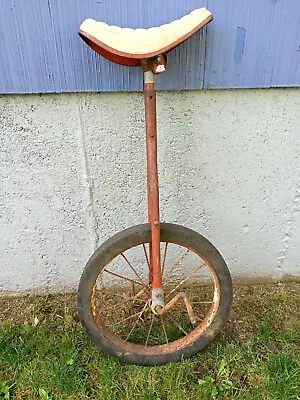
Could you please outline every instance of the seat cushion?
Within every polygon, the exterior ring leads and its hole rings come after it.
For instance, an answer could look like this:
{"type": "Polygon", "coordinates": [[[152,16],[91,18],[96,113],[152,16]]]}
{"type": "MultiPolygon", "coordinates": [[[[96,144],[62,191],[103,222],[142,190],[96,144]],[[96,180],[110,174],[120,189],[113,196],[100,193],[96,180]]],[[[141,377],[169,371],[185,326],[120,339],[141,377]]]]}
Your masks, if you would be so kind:
{"type": "Polygon", "coordinates": [[[152,57],[158,54],[167,52],[174,48],[187,39],[205,25],[212,20],[212,15],[206,8],[201,8],[193,11],[189,14],[168,24],[147,29],[135,29],[123,28],[116,26],[110,26],[103,22],[99,22],[93,19],[87,19],[81,25],[79,31],[80,36],[96,51],[105,57],[111,59],[113,55],[126,59],[133,59],[132,62],[136,64],[133,60],[138,60],[152,57]]]}

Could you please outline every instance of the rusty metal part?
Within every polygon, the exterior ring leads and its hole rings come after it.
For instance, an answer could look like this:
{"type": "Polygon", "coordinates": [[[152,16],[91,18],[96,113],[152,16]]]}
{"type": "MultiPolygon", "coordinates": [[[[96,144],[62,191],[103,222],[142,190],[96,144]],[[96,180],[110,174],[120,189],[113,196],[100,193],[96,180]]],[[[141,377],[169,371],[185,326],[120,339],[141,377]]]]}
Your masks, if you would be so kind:
{"type": "Polygon", "coordinates": [[[163,53],[158,55],[152,59],[152,71],[154,74],[158,74],[162,73],[166,71],[167,63],[167,58],[166,54],[163,53]]]}
{"type": "Polygon", "coordinates": [[[151,73],[148,59],[145,65],[145,77],[144,92],[145,110],[146,132],[147,169],[148,206],[148,219],[151,226],[151,235],[150,260],[150,275],[152,279],[152,289],[162,289],[162,280],[160,264],[160,226],[159,203],[158,167],[157,162],[157,132],[156,109],[156,93],[154,83],[147,83],[151,78],[151,73]]]}
{"type": "Polygon", "coordinates": [[[142,310],[138,313],[138,317],[132,327],[129,333],[126,338],[126,342],[128,340],[135,328],[137,324],[138,324],[141,319],[142,315],[146,312],[147,308],[149,308],[149,301],[147,301],[144,306],[142,310]]]}
{"type": "MultiPolygon", "coordinates": [[[[144,72],[144,73],[150,71],[154,74],[160,74],[166,71],[167,63],[168,63],[167,58],[167,54],[166,56],[165,52],[154,57],[146,59],[141,60],[141,64],[143,68],[144,72]]],[[[143,82],[148,83],[154,83],[154,81],[152,82],[148,82],[147,77],[146,75],[143,82]]]]}
{"type": "Polygon", "coordinates": [[[203,267],[207,264],[203,263],[196,268],[187,276],[180,282],[166,295],[166,299],[176,290],[180,287],[187,281],[196,273],[203,267]]]}
{"type": "Polygon", "coordinates": [[[139,280],[139,284],[140,284],[146,288],[147,289],[148,289],[147,285],[144,283],[141,277],[137,272],[136,270],[129,261],[127,257],[122,253],[121,254],[121,255],[126,262],[129,266],[130,268],[134,273],[138,279],[139,280]]]}
{"type": "Polygon", "coordinates": [[[145,72],[149,71],[153,72],[152,69],[152,59],[150,58],[146,58],[141,60],[140,61],[140,62],[144,72],[144,83],[148,83],[145,75],[145,72]]]}
{"type": "MultiPolygon", "coordinates": [[[[184,254],[180,257],[178,259],[169,270],[166,275],[165,278],[166,279],[173,273],[176,268],[180,267],[181,264],[183,260],[190,251],[191,250],[187,249],[184,254]]],[[[164,256],[164,261],[165,259],[165,254],[164,256]]]]}
{"type": "Polygon", "coordinates": [[[135,283],[139,285],[143,286],[142,283],[141,283],[137,281],[124,276],[114,272],[110,271],[107,269],[105,269],[105,273],[106,272],[112,275],[125,280],[131,282],[133,284],[135,283]]]}
{"type": "Polygon", "coordinates": [[[201,319],[195,315],[193,309],[192,305],[187,294],[184,292],[179,292],[172,300],[163,307],[159,308],[156,309],[156,313],[159,315],[162,315],[168,311],[175,305],[178,300],[183,299],[188,313],[189,318],[192,324],[194,325],[201,319]]]}
{"type": "Polygon", "coordinates": [[[164,292],[162,288],[158,288],[156,289],[152,289],[152,296],[151,309],[153,313],[157,315],[158,314],[157,309],[163,309],[165,305],[164,300],[164,292]]]}
{"type": "MultiPolygon", "coordinates": [[[[114,333],[115,321],[112,326],[106,324],[101,315],[102,310],[97,307],[96,302],[97,284],[95,283],[92,290],[91,307],[92,313],[98,326],[101,330],[107,339],[116,345],[125,348],[128,353],[133,352],[137,354],[148,356],[149,355],[165,354],[182,349],[191,344],[210,326],[214,319],[218,310],[220,303],[220,298],[221,294],[220,289],[220,285],[216,273],[208,261],[206,265],[209,269],[212,275],[214,284],[214,292],[212,302],[210,307],[204,318],[196,321],[196,325],[192,331],[188,332],[172,317],[172,313],[167,313],[161,312],[156,317],[153,313],[154,318],[163,318],[167,316],[171,319],[178,328],[183,332],[185,336],[170,343],[167,337],[166,344],[161,344],[153,346],[149,346],[148,344],[137,344],[123,339],[114,333]]],[[[130,319],[126,319],[126,321],[136,318],[134,325],[135,326],[141,321],[141,317],[145,312],[149,311],[151,306],[148,298],[139,312],[137,312],[130,316],[130,319]]],[[[144,294],[148,294],[146,288],[144,288],[133,297],[131,297],[132,300],[144,294]]],[[[179,296],[175,296],[176,300],[171,300],[168,304],[168,308],[170,308],[179,300],[179,296]]],[[[98,281],[101,281],[101,275],[106,272],[105,268],[100,275],[98,275],[98,281]]],[[[161,326],[165,335],[166,335],[166,329],[164,325],[161,326]]],[[[119,302],[118,307],[122,306],[123,302],[119,302]]],[[[193,251],[201,257],[199,253],[194,250],[193,251]]],[[[108,310],[112,309],[111,305],[108,310]]]]}

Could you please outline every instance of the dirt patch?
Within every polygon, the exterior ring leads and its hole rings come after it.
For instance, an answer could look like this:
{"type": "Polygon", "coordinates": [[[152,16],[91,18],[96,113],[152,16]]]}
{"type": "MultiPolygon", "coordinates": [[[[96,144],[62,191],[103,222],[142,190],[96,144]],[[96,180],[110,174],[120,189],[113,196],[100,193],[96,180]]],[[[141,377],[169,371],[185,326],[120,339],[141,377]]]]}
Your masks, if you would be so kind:
{"type": "Polygon", "coordinates": [[[251,334],[253,332],[264,323],[270,324],[273,329],[283,329],[287,330],[293,326],[300,326],[300,282],[287,282],[285,283],[271,283],[262,285],[236,286],[234,289],[234,296],[231,314],[227,324],[225,330],[229,335],[241,340],[247,340],[251,334]],[[276,327],[271,324],[276,319],[276,327]]]}
{"type": "MultiPolygon", "coordinates": [[[[276,317],[276,328],[287,330],[294,326],[300,327],[300,283],[292,282],[274,283],[259,285],[236,285],[234,289],[234,294],[232,310],[227,324],[224,330],[228,335],[233,337],[237,340],[245,341],[257,327],[266,321],[272,321],[272,316],[276,317]]],[[[32,322],[36,319],[40,321],[49,319],[59,321],[60,318],[64,318],[67,313],[77,321],[76,304],[76,293],[61,294],[42,296],[6,297],[0,297],[0,322],[8,320],[17,324],[22,324],[26,322],[32,322]]]]}
{"type": "Polygon", "coordinates": [[[68,293],[66,294],[55,294],[40,296],[32,295],[13,297],[0,297],[0,322],[9,321],[18,324],[22,324],[28,322],[32,322],[35,317],[41,319],[46,318],[51,315],[51,316],[64,317],[66,312],[71,312],[75,317],[76,311],[76,293],[68,293]]]}

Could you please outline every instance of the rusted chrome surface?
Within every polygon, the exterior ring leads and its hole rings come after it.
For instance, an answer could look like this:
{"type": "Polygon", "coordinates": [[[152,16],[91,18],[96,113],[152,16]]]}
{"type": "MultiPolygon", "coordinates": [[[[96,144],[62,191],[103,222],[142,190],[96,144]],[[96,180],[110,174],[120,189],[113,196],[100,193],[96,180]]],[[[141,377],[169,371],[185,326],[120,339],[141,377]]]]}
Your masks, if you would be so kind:
{"type": "Polygon", "coordinates": [[[167,65],[168,61],[167,60],[167,55],[164,53],[160,54],[156,56],[151,58],[141,60],[141,64],[143,68],[144,72],[144,83],[154,83],[154,79],[149,81],[149,74],[146,73],[150,71],[154,74],[159,74],[165,72],[167,65]]]}
{"type": "Polygon", "coordinates": [[[152,70],[154,74],[159,74],[165,72],[167,65],[167,58],[166,54],[160,54],[153,58],[152,65],[152,70]]]}
{"type": "MultiPolygon", "coordinates": [[[[181,264],[191,253],[197,254],[203,259],[201,255],[185,247],[164,273],[166,297],[170,296],[169,302],[164,306],[158,307],[155,313],[151,310],[151,298],[149,294],[150,285],[144,287],[133,270],[137,272],[139,278],[143,280],[131,259],[125,255],[127,262],[124,258],[124,252],[118,256],[124,260],[128,270],[121,273],[112,269],[109,262],[99,275],[97,281],[94,286],[91,301],[92,313],[97,324],[102,330],[107,338],[117,345],[122,345],[129,352],[136,352],[147,355],[152,354],[163,354],[181,349],[193,343],[203,332],[207,330],[214,320],[220,304],[220,288],[218,279],[213,268],[206,262],[201,262],[191,271],[182,277],[181,281],[172,283],[171,275],[174,275],[181,264]],[[198,295],[195,299],[195,292],[190,292],[186,282],[201,271],[204,266],[210,273],[212,281],[207,287],[203,286],[198,295]],[[104,274],[112,275],[111,272],[127,285],[129,290],[125,292],[114,287],[110,289],[101,288],[104,274]],[[183,334],[180,338],[174,340],[169,334],[168,327],[171,323],[183,334]],[[136,343],[135,336],[142,328],[146,332],[140,336],[140,341],[136,343]],[[162,338],[156,344],[158,327],[160,329],[162,338]],[[191,325],[187,326],[182,317],[185,313],[191,325]],[[124,328],[124,335],[120,336],[118,329],[124,328]],[[135,289],[132,289],[131,283],[135,284],[135,289]],[[206,299],[205,293],[209,294],[206,299]]],[[[148,268],[149,254],[146,245],[142,244],[140,252],[145,258],[145,268],[148,268]]],[[[172,243],[165,242],[165,249],[163,253],[163,260],[167,259],[167,250],[172,243]]],[[[183,264],[181,270],[185,270],[183,264]]]]}
{"type": "Polygon", "coordinates": [[[164,290],[161,288],[155,288],[157,289],[152,289],[151,308],[151,309],[154,314],[158,314],[157,310],[164,309],[165,304],[164,301],[164,290]]]}

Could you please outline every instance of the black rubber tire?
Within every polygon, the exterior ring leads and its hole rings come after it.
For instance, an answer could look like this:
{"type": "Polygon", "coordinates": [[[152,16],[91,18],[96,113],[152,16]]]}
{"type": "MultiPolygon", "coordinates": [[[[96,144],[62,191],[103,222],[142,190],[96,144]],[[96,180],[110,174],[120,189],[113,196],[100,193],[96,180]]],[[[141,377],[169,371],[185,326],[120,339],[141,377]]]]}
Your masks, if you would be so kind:
{"type": "Polygon", "coordinates": [[[109,341],[100,330],[94,319],[91,308],[91,298],[94,284],[99,274],[109,261],[125,250],[141,244],[150,242],[151,232],[149,224],[143,224],[135,226],[120,232],[113,236],[100,246],[90,258],[84,270],[80,280],[78,291],[78,312],[81,323],[96,346],[104,350],[107,354],[116,356],[121,360],[127,363],[150,366],[164,364],[173,361],[178,361],[192,356],[211,343],[216,336],[220,331],[226,322],[231,308],[232,298],[232,282],[230,273],[223,258],[215,247],[206,239],[195,231],[179,225],[165,223],[161,223],[161,242],[165,241],[180,244],[193,250],[197,253],[212,266],[218,279],[220,290],[220,298],[219,307],[213,320],[206,330],[192,343],[182,349],[165,354],[148,355],[131,353],[117,346],[109,341]]]}

